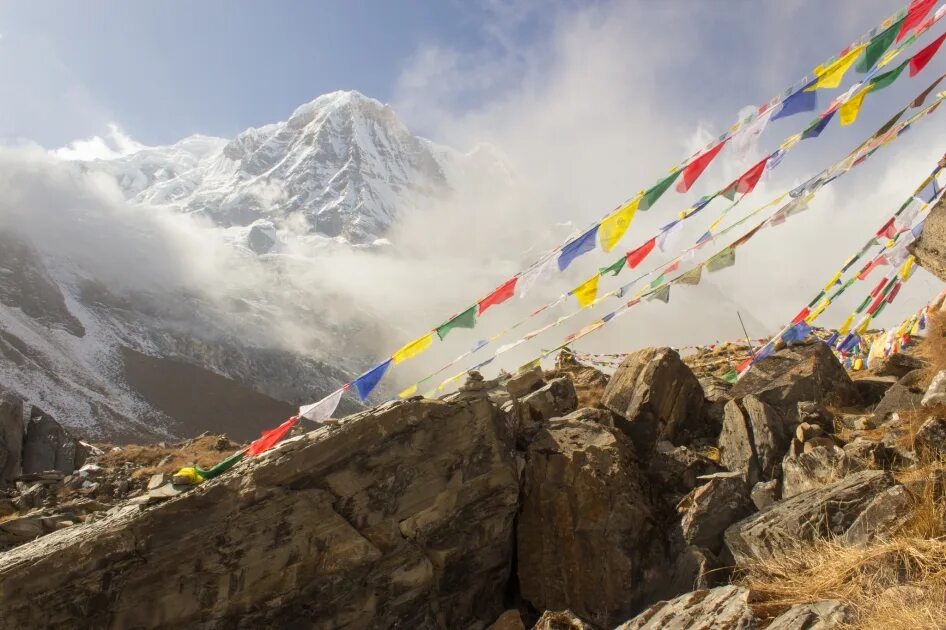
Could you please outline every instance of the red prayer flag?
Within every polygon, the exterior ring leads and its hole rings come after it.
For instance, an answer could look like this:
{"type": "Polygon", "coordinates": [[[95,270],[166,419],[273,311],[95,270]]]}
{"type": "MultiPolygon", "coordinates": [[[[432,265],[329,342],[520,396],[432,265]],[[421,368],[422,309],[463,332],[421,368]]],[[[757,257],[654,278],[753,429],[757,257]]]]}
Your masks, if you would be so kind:
{"type": "Polygon", "coordinates": [[[935,4],[936,0],[913,0],[910,5],[902,26],[897,36],[896,41],[898,42],[918,27],[935,4]]]}
{"type": "Polygon", "coordinates": [[[654,248],[656,243],[656,238],[652,238],[644,244],[626,254],[626,258],[627,264],[630,269],[636,268],[647,256],[654,248]]]}
{"type": "Polygon", "coordinates": [[[672,263],[666,267],[662,273],[664,274],[673,272],[679,269],[680,265],[680,261],[678,260],[672,263]]]}
{"type": "Polygon", "coordinates": [[[676,190],[681,193],[687,192],[693,184],[721,150],[728,140],[728,138],[711,149],[697,157],[684,168],[681,174],[681,178],[676,187],[676,190]]]}
{"type": "Polygon", "coordinates": [[[909,76],[912,77],[921,72],[938,51],[946,37],[945,33],[914,55],[909,62],[909,76]]]}
{"type": "Polygon", "coordinates": [[[515,293],[515,289],[518,278],[518,276],[508,281],[495,290],[490,295],[478,302],[478,312],[481,316],[489,307],[500,304],[513,297],[515,293]]]}
{"type": "Polygon", "coordinates": [[[761,177],[764,171],[769,158],[767,157],[752,167],[736,181],[736,192],[746,194],[750,192],[754,189],[761,177]]]}
{"type": "Polygon", "coordinates": [[[810,310],[807,306],[798,313],[791,323],[793,326],[805,321],[810,314],[810,310]]]}
{"type": "Polygon", "coordinates": [[[882,264],[886,264],[887,262],[886,256],[881,255],[870,262],[861,272],[857,277],[861,280],[865,280],[869,275],[873,269],[882,264]]]}
{"type": "Polygon", "coordinates": [[[249,445],[246,452],[248,456],[256,456],[268,450],[277,444],[284,436],[298,421],[298,417],[292,417],[276,428],[262,432],[261,437],[249,445]]]}
{"type": "Polygon", "coordinates": [[[896,236],[897,232],[896,227],[894,223],[894,218],[890,218],[876,233],[876,236],[880,237],[884,237],[888,239],[892,239],[896,236]]]}
{"type": "Polygon", "coordinates": [[[888,304],[893,302],[902,285],[903,284],[899,282],[895,285],[891,291],[888,295],[886,300],[888,304]]]}
{"type": "Polygon", "coordinates": [[[750,356],[741,363],[736,369],[737,372],[741,373],[750,367],[754,359],[754,356],[750,356]]]}
{"type": "Polygon", "coordinates": [[[887,278],[882,278],[872,291],[871,290],[870,296],[875,297],[882,291],[887,282],[887,278]]]}

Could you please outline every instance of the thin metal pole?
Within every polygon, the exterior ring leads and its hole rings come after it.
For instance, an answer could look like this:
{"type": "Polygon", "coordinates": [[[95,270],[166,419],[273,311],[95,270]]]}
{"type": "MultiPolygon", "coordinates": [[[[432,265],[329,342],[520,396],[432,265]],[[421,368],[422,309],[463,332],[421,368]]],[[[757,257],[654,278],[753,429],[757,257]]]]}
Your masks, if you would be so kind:
{"type": "Polygon", "coordinates": [[[737,316],[739,319],[742,328],[746,337],[747,342],[750,353],[754,357],[755,355],[752,342],[751,341],[748,333],[740,314],[737,309],[737,316]]]}

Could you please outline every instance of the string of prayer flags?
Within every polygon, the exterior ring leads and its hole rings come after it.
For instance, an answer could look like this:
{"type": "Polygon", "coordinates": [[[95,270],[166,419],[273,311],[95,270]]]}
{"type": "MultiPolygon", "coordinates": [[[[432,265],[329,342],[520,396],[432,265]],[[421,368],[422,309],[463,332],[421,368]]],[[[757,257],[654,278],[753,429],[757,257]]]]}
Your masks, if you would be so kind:
{"type": "Polygon", "coordinates": [[[733,266],[736,260],[734,247],[731,246],[724,249],[706,261],[705,266],[708,272],[714,272],[733,266]]]}
{"type": "Polygon", "coordinates": [[[837,88],[842,81],[844,76],[848,70],[855,62],[865,48],[866,44],[862,44],[853,48],[832,63],[827,66],[820,66],[815,69],[814,73],[817,78],[817,80],[809,90],[837,88]]]}
{"type": "Polygon", "coordinates": [[[760,180],[770,156],[768,156],[751,167],[744,173],[727,187],[721,194],[732,202],[735,198],[736,193],[745,195],[752,192],[760,180]]]}
{"type": "Polygon", "coordinates": [[[596,225],[577,238],[566,244],[562,249],[558,259],[558,267],[560,271],[564,271],[576,258],[595,249],[595,242],[599,226],[596,225]]]}
{"type": "Polygon", "coordinates": [[[407,360],[417,356],[430,347],[433,341],[434,333],[431,332],[407,344],[393,354],[392,359],[393,363],[397,365],[407,360]]]}
{"type": "Polygon", "coordinates": [[[508,300],[514,296],[518,277],[514,277],[496,289],[489,295],[478,302],[478,312],[481,316],[488,308],[502,303],[508,300]]]}
{"type": "Polygon", "coordinates": [[[912,0],[907,13],[902,23],[902,25],[896,37],[896,42],[900,41],[919,27],[925,17],[932,9],[935,4],[936,0],[912,0]]]}
{"type": "Polygon", "coordinates": [[[251,457],[256,456],[270,449],[278,443],[292,428],[299,419],[296,417],[291,417],[276,428],[262,432],[261,437],[250,444],[246,451],[247,456],[251,457]]]}
{"type": "Polygon", "coordinates": [[[863,56],[859,59],[855,68],[858,73],[867,73],[881,58],[894,42],[897,35],[901,29],[906,18],[902,18],[889,27],[872,39],[865,49],[863,56]]]}
{"type": "Polygon", "coordinates": [[[643,211],[649,210],[674,182],[680,176],[681,170],[674,170],[671,174],[658,181],[654,186],[644,192],[639,204],[639,209],[643,211]]]}
{"type": "Polygon", "coordinates": [[[840,106],[839,110],[841,126],[847,126],[853,123],[857,118],[867,93],[871,91],[873,85],[869,85],[858,92],[856,95],[840,106]]]}
{"type": "Polygon", "coordinates": [[[598,230],[602,249],[606,252],[610,252],[622,238],[632,222],[642,198],[639,196],[602,221],[598,230]]]}
{"type": "Polygon", "coordinates": [[[362,401],[366,400],[370,394],[375,388],[386,373],[392,362],[388,359],[357,378],[353,383],[359,396],[362,401]]]}
{"type": "Polygon", "coordinates": [[[436,328],[436,333],[442,341],[452,329],[461,328],[471,329],[475,327],[477,306],[472,306],[465,311],[449,320],[445,323],[436,328]]]}
{"type": "Polygon", "coordinates": [[[817,93],[808,89],[812,86],[814,82],[812,82],[797,91],[784,100],[780,108],[771,116],[771,120],[776,120],[800,113],[814,111],[817,107],[817,93]]]}
{"type": "Polygon", "coordinates": [[[631,269],[633,269],[640,265],[643,260],[647,257],[654,248],[656,243],[656,238],[652,238],[642,245],[626,254],[627,266],[631,269]]]}
{"type": "Polygon", "coordinates": [[[303,406],[299,408],[298,417],[319,423],[329,418],[334,414],[347,387],[342,387],[315,403],[303,406]]]}
{"type": "Polygon", "coordinates": [[[571,291],[571,294],[575,296],[581,308],[583,308],[594,302],[597,296],[600,275],[594,275],[594,276],[571,291]]]}
{"type": "Polygon", "coordinates": [[[701,154],[687,165],[682,171],[681,180],[677,183],[676,190],[681,193],[686,193],[700,176],[721,150],[728,140],[728,139],[721,142],[711,149],[701,154]]]}
{"type": "Polygon", "coordinates": [[[910,71],[908,76],[913,77],[923,70],[937,52],[946,38],[946,32],[914,55],[909,61],[910,71]]]}

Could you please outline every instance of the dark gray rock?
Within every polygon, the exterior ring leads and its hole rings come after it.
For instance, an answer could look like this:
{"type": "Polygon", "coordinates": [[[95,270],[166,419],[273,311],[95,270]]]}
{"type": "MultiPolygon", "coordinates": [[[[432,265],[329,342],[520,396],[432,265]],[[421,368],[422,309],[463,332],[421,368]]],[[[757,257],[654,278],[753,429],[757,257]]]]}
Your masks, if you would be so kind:
{"type": "Polygon", "coordinates": [[[0,488],[11,485],[16,477],[20,474],[24,429],[22,400],[14,394],[0,391],[0,488]]]}
{"type": "Polygon", "coordinates": [[[752,630],[758,627],[757,622],[749,606],[749,591],[744,588],[730,585],[707,590],[699,590],[682,595],[672,600],[657,602],[632,619],[616,627],[615,630],[679,630],[696,629],[719,630],[752,630]]]}
{"type": "Polygon", "coordinates": [[[843,535],[844,542],[853,545],[865,545],[884,535],[892,533],[904,525],[912,515],[913,498],[904,486],[895,485],[874,496],[872,500],[861,512],[843,535]]]}
{"type": "Polygon", "coordinates": [[[941,457],[946,454],[946,418],[938,416],[932,416],[925,421],[916,432],[914,439],[914,447],[918,454],[924,457],[931,458],[941,457]]]}
{"type": "Polygon", "coordinates": [[[509,377],[503,384],[512,397],[521,398],[539,389],[545,385],[544,374],[540,366],[536,366],[532,369],[519,372],[509,377]]]}
{"type": "Polygon", "coordinates": [[[797,547],[799,543],[827,537],[844,535],[879,494],[896,485],[891,473],[882,471],[861,471],[823,488],[807,491],[776,503],[767,509],[732,525],[725,532],[725,543],[739,566],[753,560],[770,558],[797,547]]]}
{"type": "Polygon", "coordinates": [[[854,621],[854,611],[848,606],[837,600],[827,600],[809,604],[801,604],[794,606],[784,613],[775,618],[767,628],[769,630],[832,630],[854,621]]]}
{"type": "Polygon", "coordinates": [[[683,536],[687,543],[708,549],[714,553],[719,551],[723,543],[723,534],[730,525],[753,512],[753,505],[750,500],[747,486],[740,473],[719,473],[709,476],[708,482],[699,487],[682,501],[678,509],[683,514],[681,524],[683,536]]]}
{"type": "Polygon", "coordinates": [[[552,380],[537,390],[520,399],[519,412],[520,425],[519,430],[520,436],[520,446],[524,447],[532,438],[550,419],[562,417],[576,410],[577,406],[577,393],[571,380],[566,377],[560,377],[552,380]]]}
{"type": "Polygon", "coordinates": [[[901,352],[892,354],[884,359],[878,364],[872,368],[873,373],[879,377],[889,376],[898,379],[913,371],[924,368],[925,362],[910,354],[901,352]]]}
{"type": "Polygon", "coordinates": [[[693,373],[683,362],[675,351],[669,348],[648,348],[628,355],[609,380],[602,399],[602,405],[624,418],[620,428],[631,438],[640,455],[649,456],[658,441],[665,440],[675,445],[685,445],[697,438],[714,435],[712,424],[707,421],[703,388],[693,373]]]}
{"type": "Polygon", "coordinates": [[[668,499],[675,505],[680,499],[701,484],[699,477],[721,472],[722,468],[715,462],[703,455],[685,446],[675,447],[668,442],[660,442],[648,462],[648,472],[651,487],[655,488],[657,497],[669,495],[668,499]]]}
{"type": "Polygon", "coordinates": [[[788,498],[809,490],[823,487],[839,480],[852,472],[864,468],[859,462],[848,457],[844,450],[835,446],[829,439],[827,444],[807,448],[814,442],[810,440],[805,443],[806,450],[800,454],[786,456],[782,464],[782,498],[788,498]]]}
{"type": "Polygon", "coordinates": [[[758,510],[763,510],[781,499],[781,482],[777,479],[773,479],[765,482],[759,482],[754,485],[750,493],[750,498],[758,510]]]}
{"type": "Polygon", "coordinates": [[[860,395],[862,403],[867,406],[872,406],[878,404],[883,398],[889,389],[895,385],[898,379],[893,376],[867,376],[861,378],[855,379],[854,382],[860,395]]]}
{"type": "Polygon", "coordinates": [[[732,400],[726,405],[723,429],[719,438],[720,462],[727,470],[743,473],[748,484],[753,486],[760,481],[778,478],[780,471],[780,464],[791,442],[792,430],[781,411],[752,395],[732,400]]]}
{"type": "Polygon", "coordinates": [[[873,410],[872,422],[878,426],[888,421],[892,413],[920,408],[925,391],[921,387],[905,385],[902,379],[887,390],[884,396],[873,410]]]}
{"type": "Polygon", "coordinates": [[[83,445],[48,414],[33,406],[26,430],[22,455],[22,474],[40,473],[46,471],[59,471],[65,474],[70,474],[83,465],[88,454],[88,448],[83,445]]]}

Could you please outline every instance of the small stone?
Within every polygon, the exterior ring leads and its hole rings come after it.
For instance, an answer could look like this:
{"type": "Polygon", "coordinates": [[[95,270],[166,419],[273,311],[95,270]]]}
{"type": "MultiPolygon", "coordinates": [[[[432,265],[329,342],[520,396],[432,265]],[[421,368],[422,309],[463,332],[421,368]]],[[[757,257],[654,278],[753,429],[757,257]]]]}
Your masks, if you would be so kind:
{"type": "Polygon", "coordinates": [[[933,378],[931,383],[922,399],[921,403],[923,407],[929,407],[940,404],[946,403],[946,370],[940,370],[933,378]]]}
{"type": "Polygon", "coordinates": [[[818,437],[814,437],[808,440],[804,444],[804,453],[809,453],[814,449],[820,447],[831,449],[835,447],[835,443],[830,437],[824,436],[820,436],[818,437]]]}
{"type": "Polygon", "coordinates": [[[519,611],[514,609],[508,610],[498,617],[494,623],[487,628],[487,630],[526,630],[519,611]]]}
{"type": "Polygon", "coordinates": [[[781,484],[779,479],[773,479],[768,481],[756,483],[751,490],[750,497],[758,510],[762,510],[780,500],[781,496],[781,484]]]}

